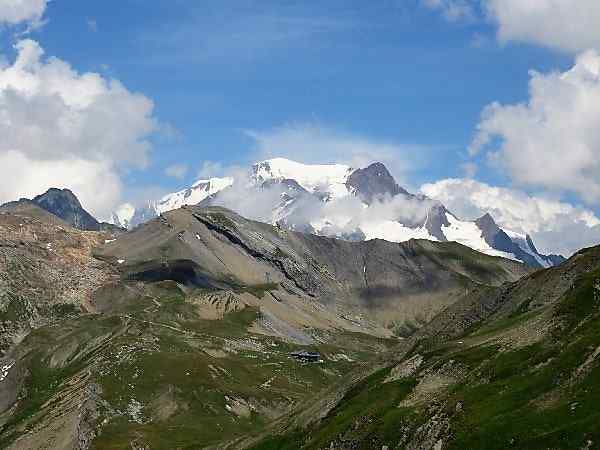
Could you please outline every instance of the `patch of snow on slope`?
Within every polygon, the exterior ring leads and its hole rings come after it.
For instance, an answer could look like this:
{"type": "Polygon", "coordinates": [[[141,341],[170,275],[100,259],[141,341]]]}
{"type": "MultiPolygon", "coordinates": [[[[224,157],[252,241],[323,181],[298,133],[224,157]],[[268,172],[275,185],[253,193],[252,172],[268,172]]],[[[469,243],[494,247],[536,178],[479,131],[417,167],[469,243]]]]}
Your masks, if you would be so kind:
{"type": "Polygon", "coordinates": [[[11,362],[0,366],[0,382],[4,381],[7,377],[11,368],[15,365],[14,361],[11,362]]]}
{"type": "Polygon", "coordinates": [[[332,198],[340,198],[350,194],[345,184],[349,176],[355,170],[348,166],[341,164],[323,164],[319,165],[303,164],[283,158],[274,158],[272,159],[260,162],[254,165],[255,171],[254,175],[257,182],[261,183],[269,180],[275,180],[292,179],[309,192],[314,193],[321,192],[330,193],[332,198]]]}
{"type": "Polygon", "coordinates": [[[512,254],[496,250],[489,246],[483,237],[481,229],[477,226],[475,222],[463,221],[458,219],[450,213],[446,213],[447,222],[451,225],[441,227],[444,235],[449,241],[454,241],[478,251],[494,256],[498,256],[511,259],[516,259],[516,257],[512,254]]]}
{"type": "Polygon", "coordinates": [[[503,230],[510,238],[514,242],[526,253],[531,255],[541,266],[545,268],[551,267],[554,265],[550,262],[540,257],[538,253],[532,249],[527,241],[527,237],[526,235],[509,230],[503,229],[503,230]]]}
{"type": "Polygon", "coordinates": [[[425,227],[410,228],[396,221],[389,220],[370,223],[365,223],[361,224],[360,228],[363,232],[367,240],[376,239],[382,239],[393,242],[404,242],[413,239],[425,239],[433,241],[438,241],[438,239],[431,235],[429,233],[425,227]]]}
{"type": "MultiPolygon", "coordinates": [[[[526,235],[524,234],[502,228],[503,231],[513,240],[526,242],[526,235]]],[[[524,250],[528,250],[528,248],[523,248],[524,250]]],[[[519,241],[518,244],[521,246],[519,241]]]]}
{"type": "Polygon", "coordinates": [[[193,205],[197,204],[208,197],[232,185],[234,181],[232,177],[226,177],[222,178],[213,178],[206,180],[200,180],[194,183],[190,188],[165,196],[157,203],[156,208],[157,213],[161,214],[165,212],[179,208],[186,205],[193,205]]]}

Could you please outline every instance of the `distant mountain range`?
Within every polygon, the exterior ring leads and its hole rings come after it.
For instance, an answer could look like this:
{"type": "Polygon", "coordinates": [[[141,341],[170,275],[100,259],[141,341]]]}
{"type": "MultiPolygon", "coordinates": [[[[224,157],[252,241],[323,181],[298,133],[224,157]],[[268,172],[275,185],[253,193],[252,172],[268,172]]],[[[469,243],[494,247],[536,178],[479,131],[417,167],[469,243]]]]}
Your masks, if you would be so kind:
{"type": "Polygon", "coordinates": [[[521,261],[533,267],[548,267],[560,264],[564,259],[561,255],[541,255],[530,236],[499,227],[489,213],[473,221],[463,220],[451,212],[441,203],[421,195],[415,195],[398,185],[383,163],[374,163],[364,168],[354,169],[343,164],[308,165],[281,158],[276,158],[253,164],[246,175],[236,178],[228,177],[199,180],[189,187],[137,208],[126,203],[116,210],[108,222],[100,222],[85,210],[75,195],[70,190],[53,188],[32,199],[23,199],[2,205],[5,210],[20,205],[31,204],[51,213],[75,228],[93,231],[131,229],[164,213],[186,205],[223,206],[253,219],[276,225],[280,228],[353,241],[381,239],[393,242],[405,242],[411,239],[424,239],[443,242],[454,241],[487,254],[521,261]]]}
{"type": "Polygon", "coordinates": [[[250,167],[246,176],[236,179],[228,177],[199,180],[189,187],[137,208],[127,203],[113,213],[110,222],[117,226],[131,229],[165,212],[186,205],[223,206],[249,217],[287,229],[355,241],[374,239],[382,239],[394,242],[403,242],[413,239],[426,239],[434,241],[455,241],[487,254],[521,261],[533,267],[551,267],[566,260],[561,255],[541,255],[530,237],[498,226],[491,215],[487,214],[474,221],[462,220],[440,203],[421,195],[415,195],[398,185],[384,164],[377,162],[363,168],[355,169],[342,164],[308,165],[282,158],[275,158],[256,163],[250,167]]]}

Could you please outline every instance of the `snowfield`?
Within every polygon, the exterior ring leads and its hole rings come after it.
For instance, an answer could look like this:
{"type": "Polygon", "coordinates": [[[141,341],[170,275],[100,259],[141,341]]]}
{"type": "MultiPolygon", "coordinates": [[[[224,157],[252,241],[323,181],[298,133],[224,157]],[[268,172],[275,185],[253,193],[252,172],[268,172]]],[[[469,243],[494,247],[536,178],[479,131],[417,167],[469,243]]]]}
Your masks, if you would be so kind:
{"type": "Polygon", "coordinates": [[[253,166],[255,179],[259,183],[272,180],[292,179],[309,192],[314,193],[320,192],[325,193],[329,193],[331,199],[344,197],[350,194],[346,186],[346,182],[349,176],[353,173],[354,169],[348,166],[340,164],[316,165],[308,165],[282,158],[274,158],[257,163],[253,166]]]}
{"type": "Polygon", "coordinates": [[[448,226],[442,226],[442,230],[448,241],[453,241],[487,254],[493,256],[498,256],[511,259],[516,259],[515,255],[493,249],[483,238],[481,229],[477,226],[475,222],[461,221],[453,215],[449,213],[446,213],[446,217],[450,225],[448,226]]]}
{"type": "Polygon", "coordinates": [[[214,178],[204,180],[197,180],[190,188],[164,196],[155,207],[158,214],[159,214],[188,205],[195,205],[212,195],[217,193],[230,186],[234,183],[234,179],[230,177],[214,178]]]}

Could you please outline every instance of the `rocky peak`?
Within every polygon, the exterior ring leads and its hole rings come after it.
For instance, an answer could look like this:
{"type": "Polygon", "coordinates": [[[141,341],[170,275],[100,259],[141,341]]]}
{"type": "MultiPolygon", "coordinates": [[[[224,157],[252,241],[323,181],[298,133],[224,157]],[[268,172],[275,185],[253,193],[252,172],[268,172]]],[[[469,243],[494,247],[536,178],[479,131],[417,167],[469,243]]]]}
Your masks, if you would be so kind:
{"type": "Polygon", "coordinates": [[[51,188],[43,194],[39,195],[32,199],[32,203],[53,214],[62,219],[72,226],[79,229],[97,231],[101,229],[100,223],[90,214],[83,208],[79,200],[71,190],[67,189],[51,188]]]}
{"type": "Polygon", "coordinates": [[[348,189],[367,203],[371,203],[374,199],[388,195],[393,197],[399,194],[410,195],[406,190],[399,186],[384,164],[376,162],[363,169],[356,169],[348,178],[346,185],[348,189]]]}
{"type": "Polygon", "coordinates": [[[475,221],[476,225],[481,229],[484,239],[489,243],[493,241],[495,237],[501,230],[492,217],[488,212],[475,221]]]}
{"type": "Polygon", "coordinates": [[[442,242],[447,240],[442,230],[442,227],[450,226],[446,215],[447,211],[445,207],[440,203],[436,204],[429,210],[425,224],[425,228],[427,229],[430,234],[442,242]]]}
{"type": "Polygon", "coordinates": [[[496,223],[492,216],[488,212],[474,222],[482,232],[482,236],[488,245],[497,250],[512,254],[521,253],[522,251],[512,240],[496,223]]]}

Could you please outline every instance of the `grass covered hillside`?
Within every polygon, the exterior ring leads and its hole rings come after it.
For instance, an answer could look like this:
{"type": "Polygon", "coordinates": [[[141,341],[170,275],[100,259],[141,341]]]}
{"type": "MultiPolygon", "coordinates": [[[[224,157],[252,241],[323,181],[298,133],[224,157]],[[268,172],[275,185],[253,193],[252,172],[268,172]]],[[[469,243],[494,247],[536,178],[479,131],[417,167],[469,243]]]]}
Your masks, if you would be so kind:
{"type": "Polygon", "coordinates": [[[446,327],[434,324],[397,363],[377,370],[348,389],[324,418],[307,426],[280,428],[276,435],[249,446],[254,449],[379,449],[383,448],[490,449],[584,449],[600,448],[600,411],[597,406],[600,401],[600,247],[581,251],[563,266],[536,273],[494,295],[501,300],[488,318],[473,324],[464,332],[450,341],[440,342],[435,335],[446,327]],[[554,298],[540,298],[550,286],[554,291],[554,298]]]}

